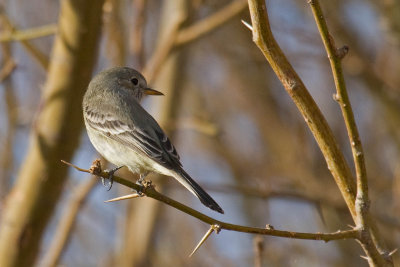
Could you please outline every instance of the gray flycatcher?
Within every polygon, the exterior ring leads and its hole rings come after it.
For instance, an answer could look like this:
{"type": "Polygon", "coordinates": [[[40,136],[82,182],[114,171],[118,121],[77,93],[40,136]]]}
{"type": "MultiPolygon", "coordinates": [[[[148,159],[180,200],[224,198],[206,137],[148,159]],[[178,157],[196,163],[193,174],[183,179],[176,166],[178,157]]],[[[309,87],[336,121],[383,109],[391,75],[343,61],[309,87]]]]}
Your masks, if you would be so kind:
{"type": "Polygon", "coordinates": [[[217,212],[224,213],[221,207],[183,170],[180,158],[175,148],[153,117],[140,105],[140,101],[144,95],[162,95],[162,93],[148,87],[145,78],[136,70],[126,67],[116,67],[104,71],[95,76],[90,83],[83,99],[83,115],[88,135],[93,145],[99,153],[112,163],[120,167],[125,165],[132,173],[140,173],[140,183],[149,172],[154,172],[173,177],[198,198],[204,205],[217,212]]]}

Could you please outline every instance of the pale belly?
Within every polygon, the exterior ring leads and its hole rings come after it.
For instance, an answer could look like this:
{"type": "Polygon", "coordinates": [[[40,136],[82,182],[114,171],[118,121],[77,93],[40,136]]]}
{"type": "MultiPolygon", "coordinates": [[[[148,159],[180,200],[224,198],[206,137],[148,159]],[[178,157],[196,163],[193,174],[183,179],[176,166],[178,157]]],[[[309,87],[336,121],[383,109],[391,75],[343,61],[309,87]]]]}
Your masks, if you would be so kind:
{"type": "Polygon", "coordinates": [[[105,158],[110,162],[117,166],[125,166],[129,168],[132,172],[140,174],[145,174],[149,172],[155,172],[170,176],[174,176],[172,171],[162,166],[151,159],[143,156],[132,149],[126,146],[122,145],[116,141],[97,133],[93,132],[93,130],[88,130],[88,135],[91,142],[97,151],[105,158]]]}

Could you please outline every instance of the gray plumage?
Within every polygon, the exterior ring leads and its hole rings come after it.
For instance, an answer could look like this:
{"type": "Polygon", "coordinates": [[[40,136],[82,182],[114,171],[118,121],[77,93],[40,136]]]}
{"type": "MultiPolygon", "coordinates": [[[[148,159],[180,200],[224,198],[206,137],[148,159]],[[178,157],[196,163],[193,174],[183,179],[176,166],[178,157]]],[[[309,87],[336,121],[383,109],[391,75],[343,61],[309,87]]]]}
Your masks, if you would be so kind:
{"type": "Polygon", "coordinates": [[[222,208],[182,169],[179,156],[175,148],[153,117],[139,104],[144,94],[162,94],[147,87],[146,80],[140,73],[133,69],[125,67],[117,67],[102,72],[95,76],[90,83],[83,100],[83,112],[86,128],[90,139],[96,150],[109,161],[118,166],[127,166],[130,171],[146,176],[148,172],[155,172],[174,177],[178,181],[197,197],[206,206],[223,214],[222,208]]]}

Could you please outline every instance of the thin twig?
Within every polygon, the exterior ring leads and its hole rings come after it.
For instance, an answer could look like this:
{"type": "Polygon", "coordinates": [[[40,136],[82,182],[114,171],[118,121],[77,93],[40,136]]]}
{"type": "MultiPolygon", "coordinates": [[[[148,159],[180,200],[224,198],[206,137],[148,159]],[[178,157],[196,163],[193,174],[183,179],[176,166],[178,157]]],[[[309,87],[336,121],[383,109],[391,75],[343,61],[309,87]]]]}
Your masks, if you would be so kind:
{"type": "Polygon", "coordinates": [[[136,60],[138,69],[142,69],[144,67],[145,57],[144,44],[143,46],[144,33],[143,35],[146,18],[146,8],[147,0],[134,0],[132,5],[135,12],[134,20],[132,30],[130,44],[131,42],[130,48],[131,52],[136,60]]]}
{"type": "Polygon", "coordinates": [[[151,83],[158,73],[161,68],[163,64],[170,54],[170,53],[175,46],[175,42],[179,32],[181,25],[186,18],[184,14],[180,14],[182,15],[176,18],[173,25],[168,29],[169,33],[165,35],[165,40],[162,41],[156,49],[152,56],[147,63],[143,70],[143,74],[147,79],[147,83],[151,83]]]}
{"type": "Polygon", "coordinates": [[[10,58],[10,59],[6,61],[2,68],[0,70],[0,83],[4,81],[12,72],[15,68],[17,66],[14,60],[10,58]]]}
{"type": "Polygon", "coordinates": [[[257,267],[262,267],[262,256],[264,248],[263,239],[263,237],[261,236],[255,236],[254,240],[253,238],[254,254],[254,266],[257,267]]]}
{"type": "MultiPolygon", "coordinates": [[[[332,233],[308,233],[288,231],[276,230],[272,227],[261,228],[251,227],[227,223],[217,220],[187,206],[164,195],[155,190],[153,185],[142,186],[114,175],[113,177],[113,181],[126,186],[144,194],[146,196],[162,202],[206,223],[210,225],[219,225],[221,229],[247,233],[266,235],[288,238],[310,240],[322,240],[326,242],[333,240],[352,239],[358,239],[358,230],[353,230],[339,231],[332,233]]],[[[98,168],[94,168],[91,170],[83,169],[65,161],[62,162],[80,171],[93,174],[101,178],[109,179],[109,173],[98,168]]]]}
{"type": "Polygon", "coordinates": [[[106,42],[106,46],[107,56],[112,64],[118,66],[125,66],[126,56],[126,42],[125,25],[122,20],[121,12],[122,8],[121,6],[122,2],[118,0],[106,0],[104,6],[104,30],[107,35],[106,42]]]}
{"type": "Polygon", "coordinates": [[[68,240],[71,235],[70,234],[73,228],[76,221],[77,216],[80,210],[92,189],[96,184],[96,179],[87,179],[86,181],[81,183],[75,190],[66,206],[68,208],[63,213],[62,217],[60,218],[60,222],[56,230],[52,241],[50,242],[49,249],[45,255],[40,266],[45,267],[49,267],[56,266],[68,240]]]}
{"type": "Polygon", "coordinates": [[[0,155],[0,181],[1,185],[0,194],[1,199],[5,197],[10,188],[11,182],[12,172],[14,165],[14,156],[13,147],[18,120],[18,100],[13,86],[13,82],[10,78],[12,73],[16,66],[16,64],[12,56],[11,49],[11,45],[8,43],[2,43],[1,45],[3,66],[0,72],[0,83],[3,83],[4,94],[3,95],[4,98],[7,118],[7,125],[4,140],[4,145],[1,150],[0,155]]]}
{"type": "Polygon", "coordinates": [[[347,45],[340,49],[336,48],[333,37],[330,34],[320,5],[318,0],[309,0],[310,6],[329,59],[332,71],[337,92],[334,99],[339,103],[344,119],[351,146],[356,173],[356,181],[357,191],[355,203],[356,221],[357,228],[360,232],[361,242],[363,246],[367,247],[366,251],[370,265],[382,264],[383,259],[381,254],[374,243],[371,236],[368,216],[369,212],[370,201],[368,195],[368,183],[364,155],[362,144],[359,135],[350,101],[348,95],[342,69],[341,61],[348,50],[347,45]]]}
{"type": "Polygon", "coordinates": [[[0,42],[22,41],[25,41],[38,38],[45,37],[47,36],[56,34],[57,30],[57,25],[55,24],[49,24],[51,25],[46,25],[34,28],[27,29],[23,30],[16,30],[8,31],[0,33],[0,42]]]}
{"type": "Polygon", "coordinates": [[[236,0],[215,13],[191,26],[181,29],[181,24],[187,18],[183,16],[177,17],[174,26],[170,28],[170,32],[167,37],[155,51],[143,70],[144,75],[149,83],[153,80],[167,57],[174,48],[178,46],[183,45],[196,39],[201,37],[222,25],[244,10],[246,6],[246,1],[240,0],[236,0]]]}
{"type": "Polygon", "coordinates": [[[175,45],[182,45],[195,40],[216,29],[243,11],[247,7],[247,2],[243,0],[237,0],[228,4],[220,10],[196,23],[181,30],[178,35],[176,40],[175,45]]]}
{"type": "Polygon", "coordinates": [[[356,205],[356,209],[358,221],[356,221],[357,225],[360,229],[364,228],[366,223],[366,215],[369,209],[368,186],[365,163],[363,150],[351,105],[348,95],[341,65],[342,53],[338,53],[339,49],[336,48],[333,37],[329,33],[327,25],[318,0],[313,0],[309,1],[315,20],[329,59],[332,71],[337,92],[335,99],[339,104],[343,115],[351,146],[356,172],[357,190],[356,205]]]}
{"type": "MultiPolygon", "coordinates": [[[[48,66],[48,59],[45,54],[44,54],[38,49],[28,40],[20,40],[20,41],[23,46],[33,58],[37,60],[40,65],[45,69],[47,70],[48,66]]],[[[3,29],[8,27],[8,31],[13,32],[18,31],[18,30],[13,24],[4,11],[0,6],[0,18],[1,22],[4,26],[3,29]]]]}

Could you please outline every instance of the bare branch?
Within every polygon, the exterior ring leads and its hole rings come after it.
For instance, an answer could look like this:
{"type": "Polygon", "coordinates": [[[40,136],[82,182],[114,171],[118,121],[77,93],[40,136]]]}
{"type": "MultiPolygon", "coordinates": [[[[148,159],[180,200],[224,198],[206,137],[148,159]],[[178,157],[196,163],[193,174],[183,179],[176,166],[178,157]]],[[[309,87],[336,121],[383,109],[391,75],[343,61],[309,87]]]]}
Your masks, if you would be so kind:
{"type": "MultiPolygon", "coordinates": [[[[155,190],[155,187],[149,182],[144,185],[139,185],[120,177],[113,175],[113,181],[126,186],[144,194],[146,196],[162,202],[206,223],[210,225],[219,225],[221,229],[247,233],[265,235],[296,239],[313,240],[322,240],[326,242],[333,240],[352,239],[356,239],[359,237],[358,230],[353,230],[339,231],[332,233],[308,233],[288,231],[277,230],[270,226],[263,228],[250,227],[228,223],[217,220],[202,213],[187,206],[164,195],[155,190]]],[[[89,170],[78,167],[68,162],[62,161],[64,163],[69,165],[80,171],[94,174],[100,178],[109,179],[109,172],[98,169],[89,170]]]]}
{"type": "MultiPolygon", "coordinates": [[[[7,198],[7,207],[2,210],[0,229],[0,266],[32,266],[37,258],[43,234],[60,196],[67,177],[67,166],[56,166],[61,156],[70,159],[79,145],[82,126],[81,119],[81,101],[88,83],[89,83],[96,60],[98,43],[100,35],[103,1],[92,2],[75,0],[61,0],[58,24],[61,33],[56,35],[52,52],[52,58],[42,95],[39,112],[29,138],[29,145],[12,189],[7,198]]],[[[2,11],[1,18],[7,22],[7,18],[2,11]]]]}
{"type": "Polygon", "coordinates": [[[368,183],[364,155],[363,149],[354,116],[351,104],[348,95],[342,69],[341,61],[348,50],[347,46],[340,49],[336,48],[333,37],[330,34],[320,5],[318,0],[309,0],[310,6],[329,59],[332,71],[337,92],[335,99],[339,104],[343,115],[351,146],[356,173],[356,179],[357,191],[355,203],[356,218],[355,222],[360,233],[361,238],[360,242],[368,256],[368,260],[371,266],[380,265],[378,266],[391,265],[383,257],[374,243],[370,232],[369,213],[370,200],[368,194],[368,183]]]}
{"type": "MultiPolygon", "coordinates": [[[[22,39],[20,41],[23,46],[32,57],[37,60],[37,61],[43,68],[47,70],[48,68],[49,61],[46,55],[44,54],[31,43],[27,40],[22,39]]],[[[17,29],[12,23],[8,17],[4,12],[4,10],[0,9],[0,19],[3,24],[7,27],[10,32],[13,32],[18,31],[17,29]]]]}
{"type": "MultiPolygon", "coordinates": [[[[303,83],[288,61],[275,40],[270,29],[265,1],[261,0],[249,0],[249,5],[253,28],[253,40],[261,50],[287,91],[294,101],[309,127],[315,138],[324,156],[330,170],[343,196],[356,224],[359,225],[359,217],[360,211],[355,207],[356,197],[355,188],[352,175],[342,153],[339,149],[331,130],[325,119],[303,83]]],[[[381,266],[392,265],[390,262],[386,261],[378,251],[375,245],[369,237],[367,231],[362,231],[360,237],[363,249],[374,263],[381,266]]],[[[364,181],[360,183],[363,178],[365,168],[363,159],[355,164],[361,164],[357,173],[357,187],[366,187],[364,181]]],[[[356,157],[363,157],[362,147],[360,151],[360,143],[358,134],[351,137],[358,138],[351,141],[354,148],[356,157]]],[[[351,109],[348,104],[341,107],[346,109],[346,115],[351,122],[345,121],[351,125],[355,125],[351,109]]],[[[328,34],[323,37],[325,44],[334,48],[333,40],[328,34]]],[[[331,59],[340,61],[335,49],[329,49],[334,54],[330,55],[331,59]]],[[[316,15],[318,19],[323,19],[322,13],[316,15]]],[[[344,87],[344,81],[340,81],[340,86],[344,87]]],[[[318,1],[310,1],[313,5],[318,1]]],[[[337,97],[343,97],[346,92],[337,97]]],[[[360,198],[365,200],[365,195],[360,198]]],[[[336,71],[342,71],[336,67],[336,71]]],[[[374,225],[372,221],[370,225],[374,225]]]]}
{"type": "Polygon", "coordinates": [[[13,59],[8,59],[0,70],[0,83],[4,81],[12,72],[15,69],[16,65],[15,61],[13,59]]]}
{"type": "Polygon", "coordinates": [[[51,25],[46,25],[34,28],[32,28],[24,30],[14,30],[0,33],[0,42],[22,41],[23,41],[44,37],[56,34],[57,30],[57,25],[55,24],[49,24],[51,25]]]}
{"type": "Polygon", "coordinates": [[[262,254],[264,249],[263,238],[262,236],[257,236],[253,239],[254,251],[254,266],[257,267],[262,267],[262,254]]]}
{"type": "Polygon", "coordinates": [[[247,6],[247,2],[243,0],[236,0],[226,5],[225,7],[206,18],[196,23],[181,30],[178,35],[176,40],[175,45],[182,45],[195,40],[214,30],[234,17],[244,10],[247,6]]]}
{"type": "Polygon", "coordinates": [[[66,209],[60,219],[60,223],[55,231],[55,235],[49,245],[49,249],[44,257],[40,266],[47,267],[57,266],[58,261],[67,242],[73,229],[77,216],[89,194],[93,188],[96,184],[96,179],[87,179],[86,181],[81,183],[73,192],[66,209]]]}
{"type": "Polygon", "coordinates": [[[179,32],[182,22],[186,19],[186,15],[182,14],[176,18],[173,25],[169,28],[169,32],[166,36],[166,39],[159,45],[154,53],[147,63],[143,71],[143,75],[147,78],[148,83],[151,83],[170,53],[175,46],[175,42],[179,32]]]}
{"type": "Polygon", "coordinates": [[[359,228],[363,228],[366,223],[366,215],[369,209],[368,184],[363,150],[351,105],[348,95],[341,65],[342,53],[337,54],[338,50],[335,45],[333,37],[329,33],[327,25],[318,0],[311,0],[309,2],[317,25],[330,62],[337,92],[335,99],[339,104],[341,108],[350,141],[356,172],[357,190],[356,205],[357,219],[356,223],[359,228]]]}
{"type": "Polygon", "coordinates": [[[144,50],[143,39],[144,26],[146,19],[146,10],[147,0],[134,0],[132,4],[135,11],[134,22],[134,27],[132,27],[132,32],[130,40],[131,45],[130,46],[130,50],[137,62],[138,69],[143,69],[145,60],[144,54],[144,50]]]}
{"type": "Polygon", "coordinates": [[[276,41],[271,31],[264,1],[260,0],[249,0],[249,5],[252,23],[253,35],[253,40],[262,52],[283,85],[287,92],[294,102],[305,120],[310,130],[313,134],[323,154],[329,169],[333,176],[354,219],[356,218],[354,203],[356,194],[355,189],[354,178],[346,161],[326,120],[302,81],[285,56],[276,41]]]}

